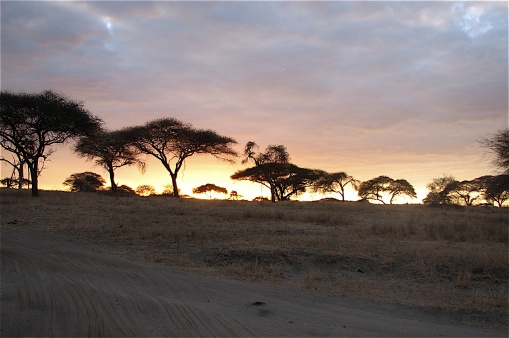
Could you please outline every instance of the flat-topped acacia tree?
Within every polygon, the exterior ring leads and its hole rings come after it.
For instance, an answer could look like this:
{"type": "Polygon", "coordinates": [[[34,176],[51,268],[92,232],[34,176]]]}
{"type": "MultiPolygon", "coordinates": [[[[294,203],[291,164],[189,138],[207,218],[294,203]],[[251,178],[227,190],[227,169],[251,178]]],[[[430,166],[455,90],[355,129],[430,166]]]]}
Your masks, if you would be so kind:
{"type": "Polygon", "coordinates": [[[134,147],[130,146],[127,133],[123,130],[107,131],[109,130],[102,130],[91,135],[80,138],[74,149],[79,155],[88,159],[95,159],[95,163],[108,171],[112,192],[117,192],[117,184],[115,181],[115,170],[124,166],[137,165],[143,173],[145,169],[145,163],[138,159],[139,153],[134,147]]]}
{"type": "Polygon", "coordinates": [[[205,194],[211,199],[217,194],[228,194],[227,189],[216,185],[214,184],[208,183],[197,187],[192,190],[194,194],[205,194]]]}
{"type": "Polygon", "coordinates": [[[362,199],[371,200],[375,200],[385,204],[384,194],[388,195],[390,199],[389,203],[392,204],[395,199],[399,196],[407,196],[411,198],[416,198],[417,196],[413,186],[407,181],[403,179],[399,179],[395,180],[386,176],[380,176],[361,183],[358,187],[358,194],[362,199]]]}
{"type": "Polygon", "coordinates": [[[140,126],[131,127],[124,130],[129,136],[130,144],[142,153],[152,156],[159,160],[164,167],[169,172],[172,182],[174,197],[179,197],[179,191],[177,183],[178,174],[182,168],[186,159],[194,155],[205,154],[211,155],[224,161],[233,163],[238,154],[231,146],[237,143],[233,138],[220,135],[213,130],[197,129],[188,124],[173,118],[163,118],[148,122],[144,125],[140,126]]]}
{"type": "Polygon", "coordinates": [[[85,109],[82,102],[73,100],[52,91],[47,90],[40,93],[13,93],[5,90],[0,93],[0,143],[1,147],[19,156],[28,167],[30,173],[32,186],[32,196],[39,196],[38,179],[41,169],[40,164],[55,151],[50,146],[57,144],[61,144],[71,139],[90,134],[101,128],[102,120],[85,109]]]}
{"type": "Polygon", "coordinates": [[[235,172],[230,178],[234,180],[256,182],[270,189],[272,202],[289,200],[292,196],[296,196],[306,191],[319,176],[320,171],[306,168],[301,168],[289,162],[290,156],[284,145],[269,145],[264,152],[254,152],[258,147],[255,142],[250,141],[246,144],[244,152],[245,158],[242,163],[254,162],[255,166],[235,172]]]}
{"type": "Polygon", "coordinates": [[[345,187],[350,184],[354,188],[356,189],[360,183],[360,181],[351,176],[344,172],[338,172],[330,173],[323,171],[318,171],[318,179],[313,182],[312,189],[313,191],[325,194],[330,193],[336,193],[340,194],[342,201],[345,201],[345,187]]]}

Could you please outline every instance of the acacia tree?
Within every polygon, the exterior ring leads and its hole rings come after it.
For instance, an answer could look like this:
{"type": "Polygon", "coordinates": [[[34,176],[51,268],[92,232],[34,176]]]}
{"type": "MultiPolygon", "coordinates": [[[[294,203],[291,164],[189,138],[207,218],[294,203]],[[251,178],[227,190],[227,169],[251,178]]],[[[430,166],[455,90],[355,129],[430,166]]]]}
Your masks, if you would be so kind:
{"type": "Polygon", "coordinates": [[[393,204],[393,201],[399,196],[407,196],[411,198],[416,198],[417,196],[413,186],[407,181],[403,179],[396,179],[398,180],[393,180],[393,182],[389,185],[388,190],[388,192],[390,196],[390,204],[393,204]]]}
{"type": "Polygon", "coordinates": [[[102,121],[84,108],[82,102],[73,100],[48,90],[40,93],[14,93],[3,90],[0,94],[0,144],[2,148],[19,156],[29,168],[32,185],[32,196],[37,197],[39,193],[38,177],[42,169],[41,165],[54,150],[50,148],[52,145],[64,143],[71,139],[92,133],[101,127],[102,121]]]}
{"type": "Polygon", "coordinates": [[[121,186],[117,186],[117,193],[128,194],[136,194],[136,192],[130,187],[126,185],[119,185],[121,186]]]}
{"type": "Polygon", "coordinates": [[[350,184],[356,189],[357,189],[360,182],[351,176],[344,172],[340,172],[330,173],[323,171],[318,172],[319,176],[312,186],[313,191],[325,194],[330,193],[339,193],[343,201],[345,201],[345,190],[346,186],[350,184]]]}
{"type": "Polygon", "coordinates": [[[390,204],[393,204],[396,197],[405,195],[414,199],[417,196],[413,187],[410,183],[403,179],[395,180],[386,176],[380,176],[373,179],[363,182],[359,185],[358,194],[361,198],[375,200],[385,204],[384,196],[388,195],[390,204]]]}
{"type": "Polygon", "coordinates": [[[211,130],[195,129],[190,125],[173,118],[164,118],[149,122],[142,126],[133,127],[126,129],[131,144],[138,149],[141,153],[153,156],[161,162],[165,169],[169,172],[172,182],[174,196],[179,198],[179,190],[177,184],[178,174],[182,168],[186,159],[194,155],[203,154],[209,154],[219,159],[229,162],[234,162],[233,158],[239,155],[232,149],[232,145],[237,143],[234,139],[220,135],[211,130]]]}
{"type": "Polygon", "coordinates": [[[461,201],[459,204],[463,204],[467,206],[471,206],[477,201],[481,199],[481,192],[483,188],[483,183],[479,180],[465,180],[463,181],[455,181],[450,183],[446,188],[444,192],[448,195],[452,197],[452,200],[461,201]]]}
{"type": "Polygon", "coordinates": [[[246,157],[243,161],[243,163],[250,161],[254,162],[256,166],[235,172],[230,179],[249,181],[261,184],[271,190],[271,202],[289,200],[292,196],[296,196],[306,191],[319,176],[319,171],[305,168],[301,168],[293,164],[289,163],[290,156],[283,145],[271,145],[266,148],[265,152],[257,154],[254,150],[258,146],[253,142],[247,142],[244,154],[246,157]]]}
{"type": "Polygon", "coordinates": [[[494,156],[493,161],[494,165],[498,167],[502,170],[504,174],[509,174],[509,128],[504,129],[506,130],[501,130],[492,135],[490,138],[485,138],[480,141],[482,145],[486,147],[494,156]]]}
{"type": "Polygon", "coordinates": [[[139,151],[130,145],[128,135],[125,130],[110,131],[102,130],[91,135],[80,138],[75,147],[75,152],[81,156],[91,160],[96,158],[95,163],[108,171],[112,191],[117,192],[117,185],[115,181],[115,170],[124,166],[137,165],[143,173],[145,169],[145,163],[138,159],[139,151]]]}
{"type": "Polygon", "coordinates": [[[22,189],[23,186],[28,186],[30,183],[30,181],[24,178],[21,180],[20,180],[17,178],[12,176],[10,177],[6,177],[0,180],[0,183],[8,188],[15,188],[22,189]]]}
{"type": "Polygon", "coordinates": [[[238,192],[234,190],[233,189],[230,193],[229,200],[238,200],[243,197],[242,195],[238,194],[238,192]]]}
{"type": "Polygon", "coordinates": [[[139,185],[135,190],[136,194],[140,195],[141,196],[149,196],[155,194],[156,192],[155,188],[151,185],[139,185]]]}
{"type": "Polygon", "coordinates": [[[426,185],[429,191],[428,195],[423,199],[423,203],[429,205],[435,205],[450,204],[453,202],[451,198],[447,193],[446,188],[448,185],[456,181],[455,177],[448,175],[443,175],[445,176],[433,178],[431,182],[426,185]]]}
{"type": "Polygon", "coordinates": [[[499,207],[502,207],[503,203],[509,200],[509,175],[500,175],[496,176],[488,176],[488,178],[485,182],[486,184],[484,194],[486,201],[491,202],[496,202],[499,207]]]}
{"type": "Polygon", "coordinates": [[[274,175],[276,178],[275,190],[277,199],[281,201],[289,200],[293,195],[297,196],[305,192],[313,183],[318,178],[317,170],[299,167],[290,163],[276,166],[277,171],[277,175],[274,175]]]}
{"type": "Polygon", "coordinates": [[[84,172],[78,173],[73,174],[64,181],[62,185],[68,186],[71,192],[94,192],[105,184],[106,181],[98,174],[91,172],[84,172]]]}
{"type": "Polygon", "coordinates": [[[218,193],[221,194],[225,194],[225,196],[228,192],[227,189],[210,183],[208,183],[195,188],[193,190],[194,195],[195,194],[206,194],[209,198],[210,199],[215,195],[218,193]]]}
{"type": "Polygon", "coordinates": [[[23,158],[19,154],[15,154],[17,159],[13,156],[12,162],[4,157],[0,157],[0,161],[5,162],[12,166],[13,170],[11,176],[12,177],[7,177],[2,180],[7,187],[11,187],[17,185],[18,189],[22,189],[23,185],[29,185],[31,181],[24,178],[24,168],[25,164],[23,158]],[[17,179],[16,176],[16,171],[17,173],[17,179]]]}
{"type": "Polygon", "coordinates": [[[475,202],[483,200],[491,204],[497,204],[500,208],[504,202],[509,199],[509,175],[501,175],[495,176],[489,175],[485,175],[470,181],[454,182],[447,190],[451,195],[456,196],[456,200],[462,204],[468,205],[474,205],[475,202]]]}
{"type": "Polygon", "coordinates": [[[255,142],[249,141],[245,147],[244,154],[245,158],[243,159],[242,164],[246,164],[251,160],[256,166],[242,171],[238,171],[230,178],[237,180],[247,180],[261,184],[269,188],[271,195],[271,201],[275,202],[277,198],[276,183],[278,168],[277,167],[283,164],[289,164],[290,157],[284,145],[268,145],[264,152],[255,153],[255,150],[259,148],[255,142]]]}

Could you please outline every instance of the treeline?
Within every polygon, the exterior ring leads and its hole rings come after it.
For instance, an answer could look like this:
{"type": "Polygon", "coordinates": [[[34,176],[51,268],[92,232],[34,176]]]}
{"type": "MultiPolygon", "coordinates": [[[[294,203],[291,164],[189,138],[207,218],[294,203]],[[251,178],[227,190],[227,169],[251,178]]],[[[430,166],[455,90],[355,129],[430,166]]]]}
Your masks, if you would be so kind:
{"type": "Polygon", "coordinates": [[[152,121],[140,126],[136,126],[113,131],[104,129],[104,122],[84,108],[82,102],[76,101],[51,91],[44,91],[40,93],[14,93],[2,91],[0,95],[0,146],[15,155],[11,163],[20,176],[19,188],[23,185],[23,166],[28,166],[33,197],[38,196],[38,179],[44,166],[44,162],[53,152],[52,145],[64,143],[72,139],[78,140],[74,150],[81,156],[95,160],[96,164],[108,171],[112,191],[116,191],[115,170],[124,166],[137,165],[144,171],[144,162],[140,159],[141,155],[153,156],[160,161],[171,177],[174,196],[178,198],[179,190],[177,184],[177,179],[186,159],[194,155],[208,154],[228,162],[233,162],[238,153],[231,147],[237,143],[234,139],[217,134],[215,131],[195,128],[190,124],[171,118],[165,118],[152,121]]]}
{"type": "Polygon", "coordinates": [[[470,206],[475,205],[491,205],[495,204],[500,207],[505,201],[509,200],[509,175],[504,174],[495,176],[488,175],[476,178],[472,180],[457,181],[453,176],[446,176],[433,179],[427,186],[430,191],[427,196],[423,201],[424,204],[433,205],[445,205],[450,204],[470,206]]]}
{"type": "MultiPolygon", "coordinates": [[[[199,129],[173,118],[156,119],[142,125],[115,130],[106,130],[102,120],[85,109],[82,103],[50,91],[38,93],[14,93],[2,91],[0,95],[0,145],[13,154],[12,160],[1,158],[13,166],[13,175],[2,180],[3,184],[9,187],[32,185],[32,196],[38,196],[38,179],[44,167],[44,162],[53,152],[52,145],[75,140],[74,150],[77,155],[92,160],[108,172],[110,188],[113,192],[133,190],[125,186],[118,187],[115,181],[115,170],[125,166],[138,166],[143,173],[146,165],[141,156],[155,157],[167,171],[171,179],[171,185],[165,186],[165,192],[180,197],[177,179],[187,158],[196,155],[211,155],[232,164],[239,155],[233,148],[237,141],[207,129],[199,129]],[[30,179],[25,181],[23,169],[26,164],[30,179]]],[[[308,191],[324,194],[334,193],[339,195],[341,200],[345,200],[345,189],[349,186],[357,191],[358,196],[362,199],[392,204],[398,197],[405,196],[413,199],[417,196],[413,186],[406,180],[381,176],[362,182],[344,172],[329,172],[319,169],[302,168],[290,162],[290,156],[284,145],[269,145],[264,151],[260,151],[256,143],[250,141],[245,145],[242,164],[252,163],[252,166],[231,174],[231,180],[248,181],[260,184],[269,189],[271,202],[284,201],[308,191]]],[[[484,145],[495,154],[495,164],[504,170],[504,175],[484,176],[471,181],[458,182],[452,177],[437,178],[428,184],[429,193],[423,202],[430,205],[449,204],[473,205],[483,203],[495,203],[500,206],[509,199],[509,175],[507,156],[509,145],[509,132],[505,130],[491,138],[483,140],[484,145]]],[[[73,174],[63,183],[73,191],[92,191],[106,183],[99,175],[90,172],[73,174]]],[[[227,194],[226,189],[210,184],[195,188],[194,193],[210,194],[215,193],[227,194]]],[[[150,194],[150,189],[146,186],[139,194],[150,194]]],[[[238,198],[237,192],[232,192],[238,198]]]]}

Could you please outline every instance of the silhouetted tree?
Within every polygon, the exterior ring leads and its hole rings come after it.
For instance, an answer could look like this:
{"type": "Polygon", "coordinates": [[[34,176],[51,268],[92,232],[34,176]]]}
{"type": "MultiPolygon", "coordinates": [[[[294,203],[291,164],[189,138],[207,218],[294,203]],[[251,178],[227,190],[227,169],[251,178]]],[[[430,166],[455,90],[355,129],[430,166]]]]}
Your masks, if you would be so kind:
{"type": "Polygon", "coordinates": [[[429,205],[435,205],[452,204],[453,202],[451,198],[452,197],[448,195],[448,191],[446,191],[446,187],[457,180],[454,177],[449,175],[445,175],[442,177],[433,178],[431,182],[426,185],[429,191],[428,195],[423,199],[423,203],[429,205]]]}
{"type": "Polygon", "coordinates": [[[505,175],[492,176],[485,181],[486,183],[484,194],[486,201],[491,202],[496,202],[499,207],[502,207],[503,203],[509,200],[509,175],[505,175]]]}
{"type": "Polygon", "coordinates": [[[9,188],[16,188],[20,189],[24,186],[28,186],[30,183],[30,181],[24,178],[22,178],[21,182],[18,178],[14,177],[5,177],[4,179],[0,180],[0,183],[6,187],[9,188]]]}
{"type": "Polygon", "coordinates": [[[332,193],[336,193],[340,194],[342,200],[345,201],[345,188],[349,183],[356,189],[360,182],[344,172],[340,172],[330,173],[323,171],[318,171],[318,178],[313,184],[312,188],[314,192],[318,192],[323,194],[332,193]]]}
{"type": "Polygon", "coordinates": [[[219,159],[229,162],[233,162],[233,158],[238,154],[230,147],[237,143],[234,139],[224,136],[222,136],[211,130],[194,129],[191,125],[172,118],[165,118],[152,121],[142,126],[128,128],[127,131],[130,136],[130,142],[142,153],[150,155],[158,159],[169,173],[172,181],[174,197],[179,197],[179,190],[177,184],[178,173],[182,168],[186,159],[194,155],[203,154],[209,154],[219,159]]]}
{"type": "Polygon", "coordinates": [[[413,186],[407,181],[403,179],[398,179],[396,180],[395,180],[390,184],[388,188],[388,192],[390,196],[390,204],[393,204],[393,201],[399,196],[407,196],[411,198],[416,198],[417,196],[413,186]]]}
{"type": "Polygon", "coordinates": [[[117,193],[130,194],[132,194],[133,195],[137,193],[130,187],[126,185],[119,185],[121,186],[117,186],[117,193]]]}
{"type": "Polygon", "coordinates": [[[156,189],[152,185],[148,184],[142,184],[144,185],[140,185],[134,190],[138,195],[143,196],[148,196],[153,195],[156,193],[156,189]]]}
{"type": "Polygon", "coordinates": [[[226,188],[220,187],[210,183],[208,183],[195,188],[193,190],[194,195],[195,194],[206,194],[209,198],[210,199],[215,195],[218,193],[221,194],[226,194],[228,193],[226,188]]]}
{"type": "Polygon", "coordinates": [[[482,183],[478,180],[465,180],[463,181],[455,181],[448,184],[444,190],[445,195],[449,197],[449,199],[457,204],[463,204],[467,206],[471,206],[477,201],[481,199],[481,192],[483,188],[482,183]]]}
{"type": "Polygon", "coordinates": [[[494,176],[490,175],[486,175],[477,178],[472,181],[476,188],[479,195],[478,200],[484,199],[487,203],[494,204],[496,203],[498,207],[501,207],[503,203],[509,199],[509,175],[502,175],[494,176]]]}
{"type": "Polygon", "coordinates": [[[230,193],[229,199],[232,200],[238,200],[243,197],[242,195],[238,194],[238,192],[234,190],[233,189],[230,193]]]}
{"type": "Polygon", "coordinates": [[[82,103],[65,97],[51,91],[44,91],[40,93],[14,93],[3,90],[0,94],[0,145],[5,149],[19,156],[27,164],[31,176],[32,188],[32,196],[38,197],[38,177],[42,169],[41,164],[53,151],[50,147],[56,144],[64,143],[70,139],[89,134],[100,128],[102,121],[84,108],[82,103]]]}
{"type": "Polygon", "coordinates": [[[139,185],[135,190],[136,193],[141,196],[149,196],[155,194],[156,192],[155,188],[151,185],[139,185]]]}
{"type": "Polygon", "coordinates": [[[128,135],[124,130],[112,131],[102,130],[91,135],[83,137],[80,139],[75,147],[75,152],[88,159],[96,159],[94,163],[108,171],[110,180],[111,190],[115,192],[117,189],[117,185],[115,181],[115,170],[123,166],[138,165],[143,172],[145,168],[145,163],[138,159],[139,152],[135,148],[130,146],[128,135]]]}
{"type": "Polygon", "coordinates": [[[487,202],[493,202],[503,197],[503,191],[499,191],[502,195],[490,195],[489,191],[490,187],[495,187],[491,184],[494,177],[489,175],[487,175],[471,180],[458,181],[452,176],[445,176],[433,179],[427,186],[430,191],[427,196],[423,201],[424,204],[433,205],[453,204],[469,206],[481,203],[483,199],[487,202]]]}
{"type": "Polygon", "coordinates": [[[4,157],[0,157],[0,161],[6,162],[13,167],[13,170],[11,176],[8,181],[5,181],[5,183],[8,183],[9,187],[17,186],[18,189],[22,189],[23,186],[26,185],[28,186],[31,182],[30,180],[24,178],[24,170],[25,162],[23,158],[18,154],[14,154],[16,158],[13,156],[12,161],[7,159],[4,157]],[[17,173],[17,178],[16,176],[17,173]]]}
{"type": "Polygon", "coordinates": [[[509,128],[504,129],[497,132],[489,138],[485,138],[480,141],[482,145],[486,147],[494,156],[493,161],[494,165],[498,167],[502,170],[504,174],[509,174],[509,128]]]}
{"type": "Polygon", "coordinates": [[[292,196],[296,196],[306,191],[306,188],[310,187],[313,181],[317,178],[317,174],[315,170],[305,168],[301,168],[291,163],[266,163],[235,172],[230,178],[234,180],[249,181],[261,184],[271,190],[271,198],[272,202],[289,200],[292,196]]]}
{"type": "MultiPolygon", "coordinates": [[[[172,184],[168,184],[164,186],[163,185],[163,190],[162,195],[165,195],[174,197],[173,186],[172,184]]],[[[179,188],[178,195],[182,197],[180,189],[179,188]]]]}
{"type": "Polygon", "coordinates": [[[375,200],[385,204],[384,194],[388,195],[389,203],[392,205],[396,197],[405,195],[412,198],[416,197],[415,191],[412,185],[404,179],[395,180],[386,176],[379,176],[379,177],[363,182],[359,186],[358,193],[359,197],[369,200],[375,200]]]}
{"type": "Polygon", "coordinates": [[[64,185],[69,187],[70,191],[75,192],[95,192],[104,185],[106,181],[98,174],[91,172],[84,172],[78,173],[73,174],[69,177],[63,182],[64,185]]]}
{"type": "Polygon", "coordinates": [[[7,177],[1,180],[0,179],[0,183],[6,187],[7,188],[12,188],[14,186],[15,182],[11,177],[7,177]]]}
{"type": "Polygon", "coordinates": [[[269,145],[265,150],[265,152],[256,153],[255,150],[259,148],[255,142],[250,141],[245,145],[244,154],[245,158],[243,159],[242,164],[252,161],[255,165],[256,169],[250,168],[249,172],[246,172],[247,176],[243,175],[237,175],[240,171],[234,174],[231,178],[235,177],[246,176],[241,180],[249,180],[266,186],[271,191],[271,201],[276,202],[276,190],[275,181],[276,177],[272,177],[271,173],[275,171],[275,167],[282,164],[288,164],[290,160],[290,157],[284,145],[269,145]],[[249,175],[253,179],[247,179],[249,175]]]}
{"type": "Polygon", "coordinates": [[[284,145],[271,145],[267,146],[265,152],[256,154],[255,149],[259,148],[255,142],[250,141],[245,145],[244,155],[247,157],[241,162],[244,164],[252,160],[256,166],[269,163],[289,163],[290,157],[284,145]]]}
{"type": "Polygon", "coordinates": [[[269,199],[263,196],[258,196],[254,198],[253,197],[252,201],[260,201],[258,202],[265,201],[269,201],[269,199]]]}
{"type": "Polygon", "coordinates": [[[383,193],[385,193],[389,184],[393,180],[386,176],[379,176],[379,177],[363,182],[359,185],[358,194],[362,199],[371,200],[375,200],[380,202],[386,204],[383,198],[383,193]]]}

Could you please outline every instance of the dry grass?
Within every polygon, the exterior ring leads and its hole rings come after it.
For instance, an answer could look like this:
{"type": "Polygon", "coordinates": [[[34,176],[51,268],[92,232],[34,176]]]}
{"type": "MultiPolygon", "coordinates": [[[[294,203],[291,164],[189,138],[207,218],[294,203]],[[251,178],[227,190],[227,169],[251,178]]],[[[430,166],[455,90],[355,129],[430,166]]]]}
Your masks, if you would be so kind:
{"type": "Polygon", "coordinates": [[[31,199],[29,193],[0,189],[2,226],[24,228],[42,226],[52,231],[68,235],[89,237],[115,250],[142,256],[151,262],[207,270],[213,273],[245,280],[320,290],[379,301],[398,303],[445,313],[465,322],[507,327],[509,262],[508,249],[508,208],[432,208],[420,205],[403,205],[385,206],[362,203],[314,202],[289,202],[274,204],[263,202],[185,200],[159,197],[117,197],[96,193],[41,192],[41,198],[31,199]]]}

